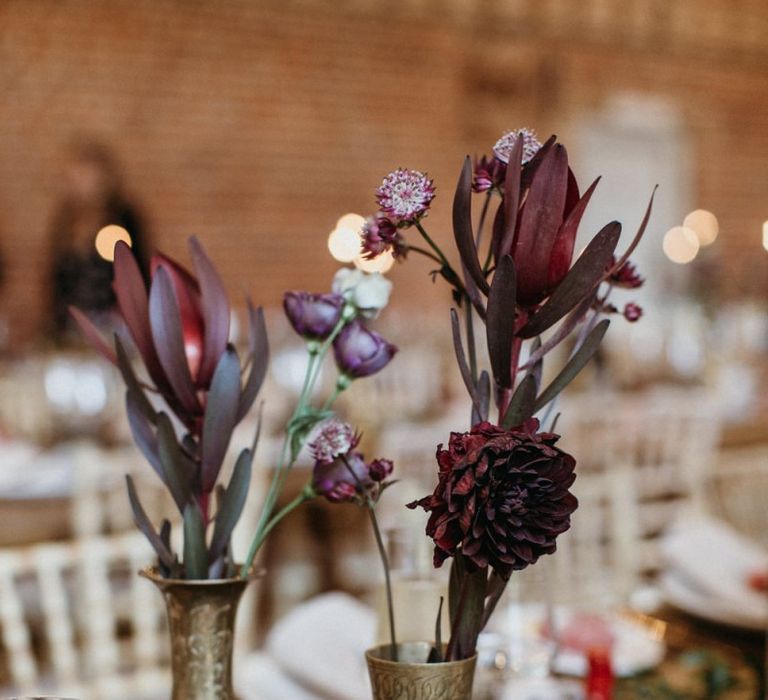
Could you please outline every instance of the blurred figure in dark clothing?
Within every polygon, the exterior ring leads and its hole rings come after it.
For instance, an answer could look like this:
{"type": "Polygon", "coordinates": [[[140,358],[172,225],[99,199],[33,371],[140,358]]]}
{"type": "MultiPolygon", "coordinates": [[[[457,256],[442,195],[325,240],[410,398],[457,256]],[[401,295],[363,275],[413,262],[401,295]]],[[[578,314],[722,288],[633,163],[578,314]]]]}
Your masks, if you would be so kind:
{"type": "Polygon", "coordinates": [[[147,235],[137,212],[124,196],[117,165],[111,151],[103,145],[93,141],[82,140],[73,143],[69,148],[64,173],[64,196],[54,216],[50,234],[52,261],[50,276],[52,298],[51,322],[54,339],[60,342],[72,327],[67,308],[71,304],[106,322],[116,300],[112,288],[113,269],[112,258],[114,243],[98,252],[96,246],[97,234],[106,226],[117,226],[127,232],[133,252],[144,275],[148,276],[147,235]]]}

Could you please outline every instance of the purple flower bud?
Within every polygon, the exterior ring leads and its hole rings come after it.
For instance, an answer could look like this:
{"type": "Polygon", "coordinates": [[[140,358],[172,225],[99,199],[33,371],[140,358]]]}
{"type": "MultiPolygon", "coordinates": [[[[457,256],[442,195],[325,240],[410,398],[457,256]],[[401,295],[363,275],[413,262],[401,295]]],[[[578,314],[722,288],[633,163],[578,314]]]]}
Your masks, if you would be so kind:
{"type": "Polygon", "coordinates": [[[361,492],[361,488],[366,489],[372,487],[372,482],[369,476],[368,468],[361,454],[354,452],[350,452],[342,458],[337,459],[330,463],[317,461],[314,467],[312,484],[317,494],[324,496],[331,502],[339,502],[352,500],[355,496],[361,492]]]}
{"type": "Polygon", "coordinates": [[[371,479],[376,482],[383,482],[393,471],[393,462],[388,459],[376,459],[369,464],[369,474],[371,479]]]}
{"type": "Polygon", "coordinates": [[[283,304],[286,316],[297,333],[308,340],[324,340],[332,331],[340,319],[344,303],[343,297],[338,294],[314,294],[293,291],[285,293],[283,304]]]}
{"type": "Polygon", "coordinates": [[[624,309],[623,314],[627,321],[631,322],[635,322],[639,320],[643,314],[643,309],[638,305],[634,303],[630,302],[625,305],[624,309]]]}
{"type": "Polygon", "coordinates": [[[334,352],[337,365],[341,373],[352,378],[359,378],[375,374],[387,365],[397,351],[397,347],[387,341],[379,334],[368,329],[360,321],[354,321],[343,329],[334,342],[334,352]]]}

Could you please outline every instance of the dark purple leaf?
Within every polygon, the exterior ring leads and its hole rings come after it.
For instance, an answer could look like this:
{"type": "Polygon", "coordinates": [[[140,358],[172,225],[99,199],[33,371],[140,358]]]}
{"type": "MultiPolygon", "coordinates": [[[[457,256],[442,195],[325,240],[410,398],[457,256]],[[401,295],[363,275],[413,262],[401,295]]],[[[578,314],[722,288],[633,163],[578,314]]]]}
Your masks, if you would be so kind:
{"type": "Polygon", "coordinates": [[[479,418],[482,421],[487,421],[489,416],[491,392],[491,384],[490,377],[487,371],[483,370],[479,375],[477,388],[480,407],[479,418]]]}
{"type": "Polygon", "coordinates": [[[489,291],[487,308],[486,331],[489,355],[493,374],[496,385],[502,388],[510,388],[512,383],[511,372],[511,362],[512,346],[514,341],[516,276],[514,263],[509,255],[504,255],[498,263],[489,291]]]}
{"type": "Polygon", "coordinates": [[[218,508],[209,553],[209,558],[212,562],[222,555],[230,540],[232,532],[242,513],[250,486],[252,457],[250,450],[245,449],[240,454],[235,464],[231,479],[218,508]]]}
{"type": "Polygon", "coordinates": [[[262,307],[254,308],[250,300],[247,300],[249,323],[249,343],[250,371],[241,394],[237,414],[237,421],[241,420],[250,409],[264,381],[269,363],[269,347],[267,331],[262,307]]]}
{"type": "Polygon", "coordinates": [[[568,162],[565,148],[557,143],[543,160],[532,183],[522,210],[520,224],[512,254],[517,264],[518,298],[525,303],[541,300],[541,289],[546,286],[552,250],[561,223],[567,187],[568,162]]]}
{"type": "Polygon", "coordinates": [[[226,347],[229,338],[230,318],[230,307],[226,292],[218,274],[197,238],[193,236],[189,242],[190,249],[200,288],[205,334],[202,361],[197,381],[202,385],[208,387],[220,357],[226,347]]]}
{"type": "Polygon", "coordinates": [[[134,518],[135,524],[148,540],[157,554],[163,566],[172,570],[175,564],[175,559],[161,537],[157,533],[150,521],[140,502],[131,476],[126,474],[126,479],[129,499],[134,518]]]}
{"type": "Polygon", "coordinates": [[[564,389],[580,372],[597,350],[611,321],[604,319],[593,328],[583,343],[568,361],[561,371],[537,399],[534,412],[540,410],[564,389]]]}
{"type": "Polygon", "coordinates": [[[92,348],[112,364],[117,365],[117,358],[114,349],[108,345],[100,332],[93,323],[84,313],[74,306],[68,306],[68,311],[79,328],[85,339],[92,348]]]}
{"type": "Polygon", "coordinates": [[[128,390],[132,395],[137,407],[145,418],[154,425],[157,421],[157,415],[154,408],[148,399],[134,371],[131,363],[120,339],[115,333],[115,344],[117,359],[117,365],[128,390]]]}
{"type": "Polygon", "coordinates": [[[117,300],[119,310],[151,378],[157,387],[162,390],[168,386],[153,342],[148,313],[148,299],[144,280],[132,251],[123,241],[116,243],[114,251],[114,280],[113,285],[117,300]]]}
{"type": "Polygon", "coordinates": [[[541,334],[583,301],[602,281],[619,239],[622,228],[618,222],[611,222],[604,227],[592,240],[548,300],[517,335],[523,338],[528,338],[541,334]]]}
{"type": "Polygon", "coordinates": [[[165,268],[159,267],[156,272],[151,286],[149,302],[150,325],[155,348],[164,372],[175,394],[185,411],[194,415],[199,413],[201,409],[195,391],[186,357],[179,308],[172,282],[165,268]]]}
{"type": "Polygon", "coordinates": [[[594,302],[595,296],[595,292],[585,298],[568,316],[558,327],[555,333],[549,337],[544,344],[531,349],[530,355],[526,363],[520,368],[525,370],[536,364],[541,362],[544,356],[571,334],[578,324],[582,321],[594,302]]]}
{"type": "Polygon", "coordinates": [[[160,412],[158,416],[157,434],[158,452],[164,480],[180,512],[183,513],[192,496],[194,473],[194,465],[184,454],[178,444],[173,426],[170,419],[166,413],[160,412]]]}
{"type": "Polygon", "coordinates": [[[522,423],[533,415],[536,398],[537,383],[534,374],[528,374],[523,379],[518,386],[515,391],[502,421],[502,426],[506,429],[521,425],[522,423]]]}
{"type": "Polygon", "coordinates": [[[520,186],[522,169],[517,164],[521,163],[523,147],[523,134],[521,133],[517,138],[509,158],[509,164],[506,170],[504,189],[503,210],[503,216],[504,228],[499,248],[496,254],[496,260],[511,253],[516,231],[521,191],[520,186]]]}
{"type": "Polygon", "coordinates": [[[462,262],[478,287],[483,293],[488,294],[489,286],[486,280],[479,262],[472,228],[471,211],[471,200],[472,166],[471,159],[467,156],[464,163],[457,185],[453,203],[453,226],[455,240],[462,262]]]}
{"type": "Polygon", "coordinates": [[[523,166],[521,176],[521,192],[530,188],[532,181],[539,167],[544,159],[554,146],[556,141],[556,136],[552,135],[542,146],[536,153],[532,159],[523,166]]]}
{"type": "Polygon", "coordinates": [[[611,269],[606,273],[605,278],[607,278],[612,274],[619,270],[629,258],[639,243],[646,229],[650,216],[655,195],[659,185],[655,185],[645,213],[640,226],[628,248],[611,269]]]}
{"type": "Polygon", "coordinates": [[[498,602],[506,588],[508,580],[506,580],[494,570],[492,570],[488,582],[488,595],[485,604],[481,626],[481,630],[484,629],[495,609],[498,602]]]}
{"type": "Polygon", "coordinates": [[[204,492],[211,492],[214,487],[236,423],[240,391],[240,364],[236,351],[230,345],[222,355],[213,376],[204,414],[202,436],[202,484],[204,492]]]}
{"type": "Polygon", "coordinates": [[[207,578],[208,566],[208,557],[205,539],[205,526],[200,508],[195,502],[189,502],[183,510],[184,547],[183,561],[185,572],[185,579],[190,580],[200,580],[207,578]]]}
{"type": "MultiPolygon", "coordinates": [[[[535,379],[535,390],[537,394],[540,388],[543,371],[543,357],[541,357],[531,363],[531,369],[529,373],[535,379]]],[[[530,352],[532,356],[539,351],[542,345],[541,337],[537,336],[532,342],[530,352]]]]}
{"type": "Polygon", "coordinates": [[[550,262],[548,284],[553,286],[563,279],[571,265],[578,228],[585,210],[600,179],[599,176],[576,203],[560,227],[554,242],[550,258],[550,262]]]}
{"type": "Polygon", "coordinates": [[[452,335],[454,350],[460,372],[466,388],[478,413],[480,410],[480,404],[472,375],[465,354],[461,334],[460,325],[456,309],[451,309],[450,313],[451,317],[452,335]]]}
{"type": "Polygon", "coordinates": [[[141,406],[141,400],[131,388],[126,393],[126,407],[129,424],[134,441],[144,456],[160,477],[165,483],[165,476],[160,460],[157,437],[141,406]]]}

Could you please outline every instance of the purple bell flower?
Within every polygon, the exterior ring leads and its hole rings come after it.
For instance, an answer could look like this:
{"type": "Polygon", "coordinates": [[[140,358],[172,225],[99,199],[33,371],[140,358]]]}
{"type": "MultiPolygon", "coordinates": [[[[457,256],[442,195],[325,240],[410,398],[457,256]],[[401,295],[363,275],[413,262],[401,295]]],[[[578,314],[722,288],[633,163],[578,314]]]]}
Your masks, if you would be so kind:
{"type": "Polygon", "coordinates": [[[360,453],[352,452],[329,463],[320,461],[315,462],[312,484],[316,493],[325,497],[332,502],[340,502],[353,500],[363,489],[367,490],[372,487],[368,466],[360,453]]]}
{"type": "Polygon", "coordinates": [[[307,340],[323,340],[329,336],[340,319],[343,310],[344,300],[340,294],[313,294],[301,291],[293,291],[285,293],[283,303],[286,315],[295,331],[307,340]]]}
{"type": "Polygon", "coordinates": [[[360,321],[354,321],[343,329],[334,342],[334,352],[337,365],[341,373],[350,378],[360,378],[375,374],[386,366],[397,351],[397,347],[387,341],[379,334],[366,328],[360,321]]]}

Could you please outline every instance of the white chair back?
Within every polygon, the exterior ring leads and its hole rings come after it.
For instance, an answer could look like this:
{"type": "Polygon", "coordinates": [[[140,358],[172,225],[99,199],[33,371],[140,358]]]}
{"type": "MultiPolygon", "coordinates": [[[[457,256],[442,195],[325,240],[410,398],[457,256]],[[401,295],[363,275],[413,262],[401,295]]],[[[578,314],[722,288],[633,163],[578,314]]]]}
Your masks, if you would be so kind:
{"type": "Polygon", "coordinates": [[[101,700],[105,698],[150,698],[168,684],[168,645],[162,597],[152,584],[137,575],[137,571],[153,560],[151,549],[141,534],[137,532],[119,536],[90,538],[73,543],[42,544],[20,549],[0,550],[0,636],[7,660],[12,692],[29,695],[54,693],[84,700],[101,700]]]}

